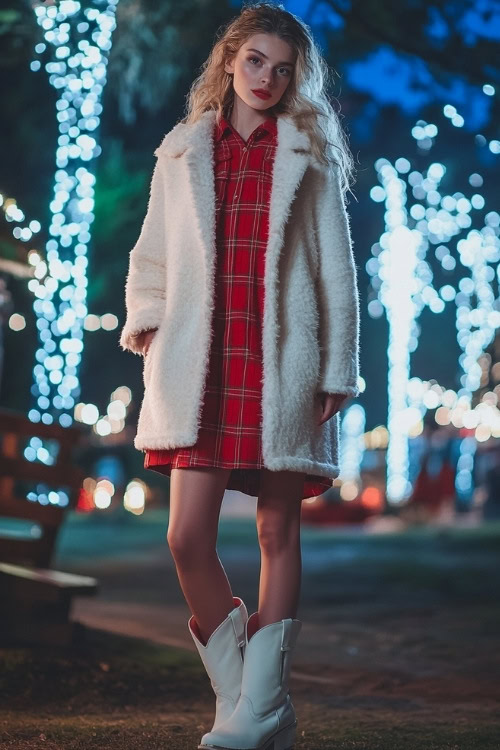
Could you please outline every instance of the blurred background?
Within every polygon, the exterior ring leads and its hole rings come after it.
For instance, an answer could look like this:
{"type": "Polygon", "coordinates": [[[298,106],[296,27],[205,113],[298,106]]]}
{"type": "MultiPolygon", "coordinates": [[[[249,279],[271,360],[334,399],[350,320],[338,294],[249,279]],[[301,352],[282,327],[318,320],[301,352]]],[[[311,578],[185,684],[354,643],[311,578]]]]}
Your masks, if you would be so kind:
{"type": "MultiPolygon", "coordinates": [[[[361,396],[342,411],[341,476],[324,496],[304,502],[304,520],[328,524],[374,524],[389,517],[395,524],[449,523],[472,524],[500,518],[500,458],[499,227],[499,61],[500,11],[497,3],[480,0],[440,2],[296,1],[283,5],[309,23],[333,71],[331,96],[337,101],[356,162],[357,180],[348,199],[362,301],[361,396]]],[[[3,114],[0,123],[0,405],[24,415],[34,424],[84,427],[76,458],[85,474],[76,506],[77,513],[99,515],[141,514],[168,505],[168,479],[143,467],[143,455],[132,446],[142,393],[141,360],[120,350],[117,339],[124,320],[124,286],[129,253],[137,238],[146,208],[155,148],[182,115],[186,93],[211,48],[217,28],[236,13],[240,3],[203,0],[182,3],[138,1],[37,3],[5,0],[0,11],[0,80],[3,114]]],[[[50,465],[57,460],[58,442],[27,435],[19,451],[28,462],[50,465]]],[[[36,480],[25,492],[33,504],[71,505],[70,493],[36,480]]],[[[228,492],[223,512],[252,515],[255,505],[250,497],[228,492]]]]}

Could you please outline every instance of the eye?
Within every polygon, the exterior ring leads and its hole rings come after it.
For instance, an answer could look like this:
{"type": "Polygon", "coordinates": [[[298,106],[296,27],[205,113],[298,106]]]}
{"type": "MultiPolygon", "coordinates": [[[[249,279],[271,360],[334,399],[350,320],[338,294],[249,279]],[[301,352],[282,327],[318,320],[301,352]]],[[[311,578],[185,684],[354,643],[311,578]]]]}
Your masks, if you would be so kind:
{"type": "MultiPolygon", "coordinates": [[[[277,70],[284,71],[285,75],[289,77],[291,75],[291,71],[289,68],[285,67],[281,67],[277,70]]],[[[253,61],[260,62],[260,58],[254,56],[247,59],[253,63],[253,61]]]]}

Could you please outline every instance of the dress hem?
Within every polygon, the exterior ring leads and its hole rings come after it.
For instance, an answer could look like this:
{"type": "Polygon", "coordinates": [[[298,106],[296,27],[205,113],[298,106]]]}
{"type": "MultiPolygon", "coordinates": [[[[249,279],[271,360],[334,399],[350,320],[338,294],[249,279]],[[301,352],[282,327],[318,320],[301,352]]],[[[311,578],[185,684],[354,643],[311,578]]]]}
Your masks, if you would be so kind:
{"type": "MultiPolygon", "coordinates": [[[[196,469],[217,468],[227,468],[232,470],[225,489],[239,491],[252,497],[258,497],[260,493],[261,481],[261,470],[266,466],[248,468],[221,466],[215,461],[205,465],[200,464],[192,465],[187,464],[174,466],[172,462],[152,464],[148,461],[149,455],[145,455],[144,467],[169,477],[173,468],[191,468],[196,469]]],[[[319,475],[311,475],[300,471],[304,476],[304,482],[302,496],[302,500],[321,495],[332,487],[333,480],[319,475]]]]}

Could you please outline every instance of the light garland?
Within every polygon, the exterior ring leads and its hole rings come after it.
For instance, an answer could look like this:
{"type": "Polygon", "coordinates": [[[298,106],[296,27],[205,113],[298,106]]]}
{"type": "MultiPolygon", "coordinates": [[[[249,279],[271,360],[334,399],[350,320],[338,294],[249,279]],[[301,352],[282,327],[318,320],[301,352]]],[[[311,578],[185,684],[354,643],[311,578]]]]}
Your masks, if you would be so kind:
{"type": "Polygon", "coordinates": [[[22,242],[30,242],[35,234],[39,233],[42,227],[41,223],[36,219],[27,221],[24,211],[18,206],[17,202],[14,198],[5,196],[0,193],[0,206],[4,214],[4,217],[7,222],[13,224],[12,230],[12,234],[15,239],[22,242]]]}
{"type": "MultiPolygon", "coordinates": [[[[56,103],[59,138],[55,156],[56,166],[53,198],[50,204],[51,219],[45,257],[35,251],[27,258],[34,266],[34,278],[27,283],[35,298],[33,307],[37,322],[39,341],[33,373],[34,382],[31,391],[35,402],[28,414],[30,421],[51,424],[56,421],[64,427],[72,425],[76,400],[80,394],[79,369],[82,357],[85,322],[88,316],[87,303],[87,251],[94,219],[94,187],[96,178],[89,165],[102,153],[96,136],[100,123],[102,93],[106,83],[107,58],[110,50],[112,33],[116,26],[115,12],[118,0],[97,0],[83,4],[74,0],[63,0],[56,5],[34,4],[36,19],[43,32],[43,41],[36,45],[35,52],[40,56],[50,49],[50,59],[44,66],[51,84],[59,94],[56,103]]],[[[42,502],[45,495],[41,484],[30,499],[42,502]]],[[[30,65],[32,71],[39,71],[43,66],[37,58],[30,65]]],[[[53,457],[55,448],[47,445],[47,453],[53,457]]],[[[35,459],[39,457],[43,446],[38,446],[35,459]]]]}
{"type": "MultiPolygon", "coordinates": [[[[73,420],[71,413],[80,390],[78,372],[83,350],[83,331],[87,308],[87,251],[93,219],[95,176],[87,165],[101,154],[95,135],[102,110],[101,99],[106,80],[107,55],[111,47],[111,34],[115,27],[115,12],[117,0],[95,0],[92,7],[84,7],[73,0],[64,0],[57,6],[36,5],[35,9],[36,19],[43,31],[45,41],[36,45],[36,53],[43,54],[48,46],[52,51],[52,59],[44,65],[50,84],[60,93],[56,105],[59,128],[54,193],[50,207],[52,218],[48,231],[51,236],[46,245],[46,259],[37,259],[34,278],[28,284],[35,297],[34,308],[39,333],[40,345],[35,355],[37,362],[33,369],[35,406],[29,411],[29,419],[50,424],[56,419],[63,426],[69,426],[73,420]]],[[[42,64],[37,59],[30,64],[33,71],[39,70],[42,64]]]]}
{"type": "MultiPolygon", "coordinates": [[[[439,189],[446,170],[445,165],[435,161],[422,173],[412,169],[409,159],[399,158],[392,164],[386,159],[378,159],[375,165],[381,185],[372,187],[371,196],[374,201],[385,203],[385,231],[372,249],[373,256],[365,266],[372,279],[368,311],[372,318],[379,318],[385,311],[389,325],[388,420],[389,440],[387,454],[387,496],[390,503],[397,504],[408,498],[412,488],[408,475],[408,438],[421,432],[423,417],[428,409],[438,408],[435,421],[445,424],[447,419],[457,426],[475,427],[477,440],[499,435],[500,417],[496,399],[487,394],[475,408],[471,408],[472,395],[480,386],[482,371],[480,360],[500,325],[498,288],[500,251],[499,235],[500,215],[495,211],[485,212],[482,226],[475,212],[485,210],[485,199],[478,191],[469,196],[459,191],[449,195],[439,189]],[[410,376],[410,354],[417,349],[420,331],[417,321],[425,305],[436,314],[442,313],[447,302],[456,303],[457,342],[463,351],[459,358],[461,388],[457,392],[443,388],[435,381],[426,382],[410,376]],[[470,272],[461,275],[456,286],[449,282],[436,289],[433,283],[434,273],[429,259],[431,248],[444,273],[468,268],[470,272]]],[[[411,132],[422,152],[430,151],[439,132],[436,125],[419,120],[411,132]]],[[[444,113],[455,127],[463,127],[463,119],[451,105],[446,105],[444,113]]],[[[468,177],[472,189],[482,187],[482,177],[475,172],[468,177]]],[[[498,153],[496,142],[490,141],[489,148],[492,155],[498,153]]],[[[464,487],[464,475],[460,474],[459,484],[464,487]]]]}
{"type": "Polygon", "coordinates": [[[339,480],[348,481],[359,482],[361,465],[365,448],[364,434],[366,419],[365,409],[359,404],[353,404],[343,412],[343,417],[341,421],[340,464],[339,480]]]}
{"type": "Polygon", "coordinates": [[[100,437],[104,437],[121,432],[124,428],[127,414],[127,409],[131,402],[132,396],[130,389],[126,386],[120,386],[111,395],[106,411],[106,415],[101,415],[97,406],[93,404],[78,403],[75,407],[75,420],[88,425],[92,425],[93,432],[100,437]]]}

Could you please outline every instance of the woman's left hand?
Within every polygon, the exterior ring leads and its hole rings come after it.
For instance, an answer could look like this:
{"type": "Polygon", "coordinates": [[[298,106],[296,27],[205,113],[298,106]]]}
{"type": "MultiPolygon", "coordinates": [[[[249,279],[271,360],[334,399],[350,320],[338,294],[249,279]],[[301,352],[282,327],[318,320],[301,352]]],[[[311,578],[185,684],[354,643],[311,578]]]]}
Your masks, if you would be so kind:
{"type": "Polygon", "coordinates": [[[321,407],[321,418],[317,425],[320,425],[327,421],[341,408],[342,404],[347,397],[347,395],[338,393],[332,394],[321,392],[316,395],[321,407]]]}

